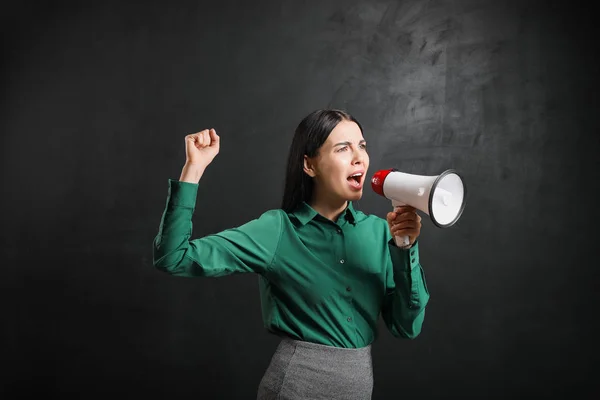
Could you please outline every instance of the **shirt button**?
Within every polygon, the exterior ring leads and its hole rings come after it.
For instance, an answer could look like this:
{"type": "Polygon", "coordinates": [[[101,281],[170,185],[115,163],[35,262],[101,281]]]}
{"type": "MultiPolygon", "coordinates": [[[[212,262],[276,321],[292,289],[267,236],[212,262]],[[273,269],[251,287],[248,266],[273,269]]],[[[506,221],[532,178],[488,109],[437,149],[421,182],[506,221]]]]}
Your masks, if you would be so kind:
{"type": "Polygon", "coordinates": [[[337,232],[338,234],[342,232],[341,229],[337,229],[337,232]]]}
{"type": "Polygon", "coordinates": [[[343,264],[345,261],[344,259],[341,259],[339,262],[343,264]]]}
{"type": "Polygon", "coordinates": [[[352,320],[351,316],[350,318],[349,316],[347,319],[348,322],[351,322],[352,320]]]}
{"type": "Polygon", "coordinates": [[[347,286],[346,291],[350,292],[352,290],[350,289],[352,288],[348,287],[347,286]]]}

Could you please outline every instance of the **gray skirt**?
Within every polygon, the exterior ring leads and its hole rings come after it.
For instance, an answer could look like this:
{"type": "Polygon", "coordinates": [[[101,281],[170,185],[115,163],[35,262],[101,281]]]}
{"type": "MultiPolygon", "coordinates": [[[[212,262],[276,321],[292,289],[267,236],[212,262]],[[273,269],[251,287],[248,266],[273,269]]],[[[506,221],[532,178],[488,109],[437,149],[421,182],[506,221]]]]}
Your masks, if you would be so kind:
{"type": "Polygon", "coordinates": [[[279,344],[263,377],[258,388],[257,400],[276,400],[324,399],[333,400],[337,399],[352,400],[371,400],[373,389],[373,373],[371,351],[371,345],[357,349],[339,348],[284,338],[279,344]]]}

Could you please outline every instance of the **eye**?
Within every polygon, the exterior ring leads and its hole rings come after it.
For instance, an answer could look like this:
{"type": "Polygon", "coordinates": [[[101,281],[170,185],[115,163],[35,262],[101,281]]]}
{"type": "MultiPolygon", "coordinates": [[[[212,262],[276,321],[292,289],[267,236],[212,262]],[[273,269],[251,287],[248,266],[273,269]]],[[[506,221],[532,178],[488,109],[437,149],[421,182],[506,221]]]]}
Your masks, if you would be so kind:
{"type": "Polygon", "coordinates": [[[364,150],[368,149],[367,148],[367,147],[366,143],[364,143],[360,145],[360,148],[364,150]]]}
{"type": "Polygon", "coordinates": [[[347,150],[348,146],[344,146],[342,147],[337,149],[336,152],[339,152],[347,150]]]}

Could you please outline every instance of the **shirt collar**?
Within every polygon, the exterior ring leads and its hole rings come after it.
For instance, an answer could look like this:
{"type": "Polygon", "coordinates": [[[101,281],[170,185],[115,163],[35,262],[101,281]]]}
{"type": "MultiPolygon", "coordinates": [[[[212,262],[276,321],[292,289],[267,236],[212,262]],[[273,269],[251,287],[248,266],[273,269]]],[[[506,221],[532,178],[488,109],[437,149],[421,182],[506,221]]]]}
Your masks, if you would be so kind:
{"type": "MultiPolygon", "coordinates": [[[[294,211],[292,214],[297,218],[302,225],[305,225],[319,214],[306,202],[302,202],[294,211]]],[[[348,205],[340,217],[344,216],[347,221],[354,224],[356,220],[356,212],[351,201],[348,201],[348,205]]]]}

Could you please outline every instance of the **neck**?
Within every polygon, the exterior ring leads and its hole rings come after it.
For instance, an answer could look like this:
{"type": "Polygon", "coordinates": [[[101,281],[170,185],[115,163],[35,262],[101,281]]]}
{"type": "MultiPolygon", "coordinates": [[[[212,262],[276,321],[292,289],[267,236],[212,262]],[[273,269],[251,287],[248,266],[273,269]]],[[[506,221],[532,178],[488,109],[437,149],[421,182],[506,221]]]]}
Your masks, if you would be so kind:
{"type": "Polygon", "coordinates": [[[324,217],[334,222],[336,222],[341,213],[345,210],[348,204],[347,200],[336,199],[322,195],[316,192],[314,192],[311,200],[309,204],[314,210],[324,217]]]}

